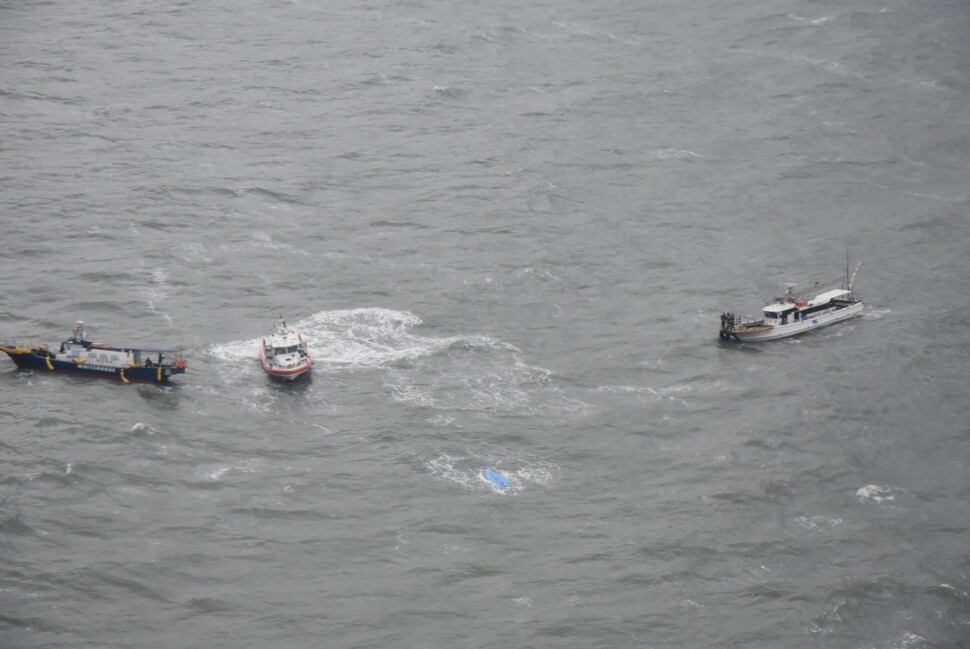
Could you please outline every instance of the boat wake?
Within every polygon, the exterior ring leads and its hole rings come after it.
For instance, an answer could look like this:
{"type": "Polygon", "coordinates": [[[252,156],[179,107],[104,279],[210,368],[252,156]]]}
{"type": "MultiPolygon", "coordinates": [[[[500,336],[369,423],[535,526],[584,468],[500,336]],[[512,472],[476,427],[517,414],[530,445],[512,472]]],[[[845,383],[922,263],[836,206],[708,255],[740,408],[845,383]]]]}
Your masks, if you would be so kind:
{"type": "MultiPolygon", "coordinates": [[[[487,336],[467,335],[435,337],[416,332],[423,321],[411,312],[372,307],[348,310],[322,311],[300,320],[290,320],[292,326],[302,334],[316,363],[314,372],[331,372],[343,369],[382,369],[393,400],[404,405],[441,411],[501,413],[519,416],[584,413],[589,408],[584,402],[565,396],[551,381],[552,371],[526,363],[517,347],[487,336]]],[[[228,380],[256,380],[260,372],[257,351],[262,337],[211,345],[206,353],[222,363],[234,366],[226,371],[228,380]]]]}
{"type": "MultiPolygon", "coordinates": [[[[317,361],[328,365],[361,368],[378,367],[406,360],[434,354],[454,344],[457,338],[431,338],[412,334],[410,329],[422,323],[420,318],[410,313],[380,308],[363,308],[351,310],[323,311],[301,320],[291,321],[293,328],[300,331],[317,361]]],[[[223,361],[235,362],[256,359],[256,350],[263,336],[213,345],[208,350],[210,354],[223,361]]]]}

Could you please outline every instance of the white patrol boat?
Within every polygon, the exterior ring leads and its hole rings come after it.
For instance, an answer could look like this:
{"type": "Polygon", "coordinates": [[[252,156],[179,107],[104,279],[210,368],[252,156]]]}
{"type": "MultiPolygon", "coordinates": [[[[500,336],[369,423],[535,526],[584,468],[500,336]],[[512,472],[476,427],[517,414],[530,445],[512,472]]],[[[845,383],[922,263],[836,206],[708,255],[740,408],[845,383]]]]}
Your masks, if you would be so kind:
{"type": "Polygon", "coordinates": [[[762,319],[745,320],[732,313],[722,313],[719,333],[720,339],[744,342],[757,342],[775,340],[800,334],[827,325],[845,320],[861,313],[864,307],[863,302],[855,298],[853,288],[855,276],[861,265],[860,261],[850,279],[847,264],[845,277],[818,284],[795,292],[794,285],[788,285],[784,296],[775,298],[763,308],[762,319]]]}
{"type": "Polygon", "coordinates": [[[306,343],[300,334],[289,329],[281,316],[276,330],[273,334],[262,340],[259,351],[259,357],[264,371],[271,377],[288,381],[294,380],[310,371],[314,362],[308,351],[306,343]]]}

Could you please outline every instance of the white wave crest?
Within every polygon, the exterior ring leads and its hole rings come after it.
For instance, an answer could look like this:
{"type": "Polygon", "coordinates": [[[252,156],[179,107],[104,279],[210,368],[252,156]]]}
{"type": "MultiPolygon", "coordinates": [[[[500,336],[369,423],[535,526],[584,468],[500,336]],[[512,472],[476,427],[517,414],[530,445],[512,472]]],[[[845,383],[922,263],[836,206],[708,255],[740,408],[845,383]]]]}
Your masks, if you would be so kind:
{"type": "MultiPolygon", "coordinates": [[[[290,327],[300,333],[306,341],[315,360],[330,364],[361,367],[374,367],[401,360],[432,354],[454,343],[454,338],[431,338],[412,334],[409,329],[421,323],[421,319],[411,313],[379,308],[365,308],[352,310],[322,311],[301,320],[288,320],[290,327]]],[[[207,351],[220,360],[230,361],[251,360],[257,357],[261,336],[213,345],[207,351]]],[[[273,331],[276,322],[267,322],[265,328],[266,335],[273,331]]]]}
{"type": "Polygon", "coordinates": [[[560,466],[544,458],[505,458],[499,459],[477,455],[457,456],[445,453],[425,461],[425,466],[429,474],[434,478],[456,484],[467,490],[479,490],[483,488],[507,494],[521,494],[531,484],[542,486],[548,486],[554,482],[560,466]],[[485,477],[483,471],[489,466],[498,468],[509,480],[511,488],[503,491],[485,477]]]}
{"type": "Polygon", "coordinates": [[[868,502],[881,503],[894,501],[901,495],[902,491],[896,488],[889,486],[867,485],[857,490],[856,494],[862,502],[868,502]]]}

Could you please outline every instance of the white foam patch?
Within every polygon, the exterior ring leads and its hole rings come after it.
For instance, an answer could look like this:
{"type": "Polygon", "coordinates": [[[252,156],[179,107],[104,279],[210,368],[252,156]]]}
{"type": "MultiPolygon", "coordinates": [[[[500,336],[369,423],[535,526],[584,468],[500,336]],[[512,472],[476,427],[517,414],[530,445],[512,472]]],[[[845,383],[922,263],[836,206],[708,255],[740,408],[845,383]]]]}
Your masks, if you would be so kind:
{"type": "Polygon", "coordinates": [[[442,546],[436,549],[442,554],[465,553],[471,552],[471,549],[466,547],[453,545],[449,546],[442,546]]]}
{"type": "Polygon", "coordinates": [[[810,25],[815,26],[821,25],[835,20],[833,16],[824,16],[817,18],[811,18],[800,16],[793,14],[788,14],[788,17],[793,20],[800,22],[806,22],[810,25]]]}
{"type": "Polygon", "coordinates": [[[175,252],[181,260],[191,264],[210,265],[214,261],[206,247],[202,242],[193,242],[180,245],[175,252]]]}
{"type": "Polygon", "coordinates": [[[411,385],[396,386],[393,390],[393,397],[395,401],[418,407],[422,407],[435,408],[438,404],[430,390],[411,385]]]}
{"type": "Polygon", "coordinates": [[[533,267],[525,267],[516,272],[517,277],[529,276],[541,280],[549,280],[557,282],[562,282],[561,278],[545,270],[532,268],[533,267]]]}
{"type": "Polygon", "coordinates": [[[248,460],[232,465],[212,465],[200,467],[196,470],[196,475],[199,479],[210,482],[216,482],[222,479],[224,475],[231,471],[237,471],[245,473],[253,472],[257,470],[259,463],[257,460],[248,460]]]}
{"type": "Polygon", "coordinates": [[[200,477],[201,477],[208,481],[216,481],[220,480],[222,476],[230,470],[230,467],[223,466],[223,467],[210,468],[200,471],[200,477]]]}
{"type": "Polygon", "coordinates": [[[795,518],[794,522],[801,527],[807,530],[819,531],[843,526],[844,522],[841,518],[835,517],[834,518],[817,515],[811,516],[800,516],[795,518]]]}
{"type": "Polygon", "coordinates": [[[889,486],[867,485],[857,490],[856,494],[862,502],[871,502],[879,504],[896,500],[902,494],[901,490],[889,486]]]}
{"type": "Polygon", "coordinates": [[[503,494],[518,494],[525,490],[528,484],[547,486],[553,483],[559,470],[558,465],[545,459],[535,459],[525,460],[485,458],[473,455],[461,456],[443,454],[425,461],[425,467],[433,478],[453,483],[467,490],[478,490],[485,489],[503,494]],[[484,475],[484,469],[491,466],[509,479],[511,489],[503,489],[490,481],[484,475]]]}
{"type": "Polygon", "coordinates": [[[646,386],[618,385],[603,385],[592,388],[592,392],[611,393],[620,393],[633,394],[646,393],[654,395],[659,395],[658,391],[652,387],[646,386]]]}
{"type": "Polygon", "coordinates": [[[634,46],[640,46],[641,43],[639,39],[618,36],[613,33],[595,28],[579,23],[566,23],[558,21],[553,21],[552,24],[569,32],[575,34],[598,38],[606,38],[613,41],[619,42],[625,45],[634,46]]]}
{"type": "Polygon", "coordinates": [[[523,480],[542,486],[548,486],[553,483],[560,470],[559,465],[546,460],[539,459],[530,461],[525,463],[517,470],[516,475],[523,480]]]}
{"type": "Polygon", "coordinates": [[[587,413],[589,407],[586,403],[562,394],[561,390],[550,382],[552,374],[549,370],[529,365],[520,359],[517,352],[493,346],[489,349],[449,348],[448,353],[423,362],[420,374],[410,370],[391,370],[387,379],[394,401],[410,406],[427,407],[446,412],[496,413],[520,416],[566,415],[587,413]]]}
{"type": "Polygon", "coordinates": [[[451,482],[467,489],[471,489],[477,479],[475,472],[467,467],[467,459],[453,456],[446,454],[442,454],[437,457],[426,460],[425,466],[430,476],[446,482],[451,482]]]}
{"type": "Polygon", "coordinates": [[[965,599],[970,597],[970,593],[963,590],[959,590],[953,586],[949,584],[945,583],[941,583],[937,588],[945,592],[949,596],[953,596],[965,599]]]}
{"type": "MultiPolygon", "coordinates": [[[[269,412],[276,398],[266,380],[258,359],[258,346],[261,338],[211,345],[205,349],[205,353],[222,362],[217,374],[225,385],[232,385],[231,395],[233,400],[239,401],[249,410],[260,412],[269,412]]],[[[211,384],[201,389],[210,391],[214,395],[223,393],[211,384]]]]}
{"type": "Polygon", "coordinates": [[[412,313],[380,308],[364,308],[360,309],[320,312],[296,324],[316,351],[315,357],[329,363],[360,367],[372,367],[432,355],[462,339],[457,337],[435,338],[414,334],[411,329],[421,324],[422,320],[412,313]]]}
{"type": "Polygon", "coordinates": [[[902,636],[896,640],[887,646],[893,649],[920,649],[927,648],[931,646],[923,636],[910,632],[903,632],[902,636]]]}
{"type": "Polygon", "coordinates": [[[255,247],[258,247],[276,251],[282,251],[288,253],[295,253],[304,256],[308,256],[307,252],[290,244],[282,243],[274,240],[272,236],[267,232],[261,231],[255,231],[252,235],[255,247]]]}
{"type": "Polygon", "coordinates": [[[166,301],[174,291],[168,281],[168,276],[164,269],[158,268],[151,271],[152,278],[152,282],[147,289],[147,304],[152,313],[163,316],[170,325],[173,321],[169,313],[160,311],[159,306],[166,301]]]}
{"type": "MultiPolygon", "coordinates": [[[[686,407],[688,404],[686,397],[692,395],[695,391],[695,387],[687,384],[678,384],[656,389],[648,387],[640,389],[635,386],[631,389],[624,389],[630,386],[603,386],[608,388],[611,387],[617,388],[613,390],[608,389],[603,391],[624,392],[629,392],[635,394],[648,394],[653,399],[659,401],[665,401],[682,405],[686,407]]],[[[706,390],[696,390],[698,392],[703,392],[706,390]]]]}
{"type": "Polygon", "coordinates": [[[706,157],[703,155],[686,149],[672,148],[659,149],[652,152],[654,156],[660,159],[680,159],[680,160],[706,157]]]}
{"type": "Polygon", "coordinates": [[[225,343],[210,345],[205,351],[210,355],[222,361],[226,361],[234,363],[241,361],[251,361],[258,369],[258,347],[262,337],[247,340],[233,341],[225,343]]]}

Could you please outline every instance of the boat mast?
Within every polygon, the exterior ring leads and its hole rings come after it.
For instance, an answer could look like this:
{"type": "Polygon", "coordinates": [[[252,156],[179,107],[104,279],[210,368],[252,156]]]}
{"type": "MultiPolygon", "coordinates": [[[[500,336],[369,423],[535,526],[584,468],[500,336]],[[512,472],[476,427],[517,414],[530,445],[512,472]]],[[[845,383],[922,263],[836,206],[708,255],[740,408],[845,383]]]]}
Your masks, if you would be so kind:
{"type": "Polygon", "coordinates": [[[857,264],[852,274],[848,284],[848,289],[850,292],[853,290],[854,280],[862,264],[861,259],[857,264]]]}
{"type": "Polygon", "coordinates": [[[852,292],[853,290],[854,280],[862,264],[861,259],[857,264],[850,277],[849,272],[849,253],[847,249],[846,258],[846,283],[845,287],[848,291],[852,292]]]}

